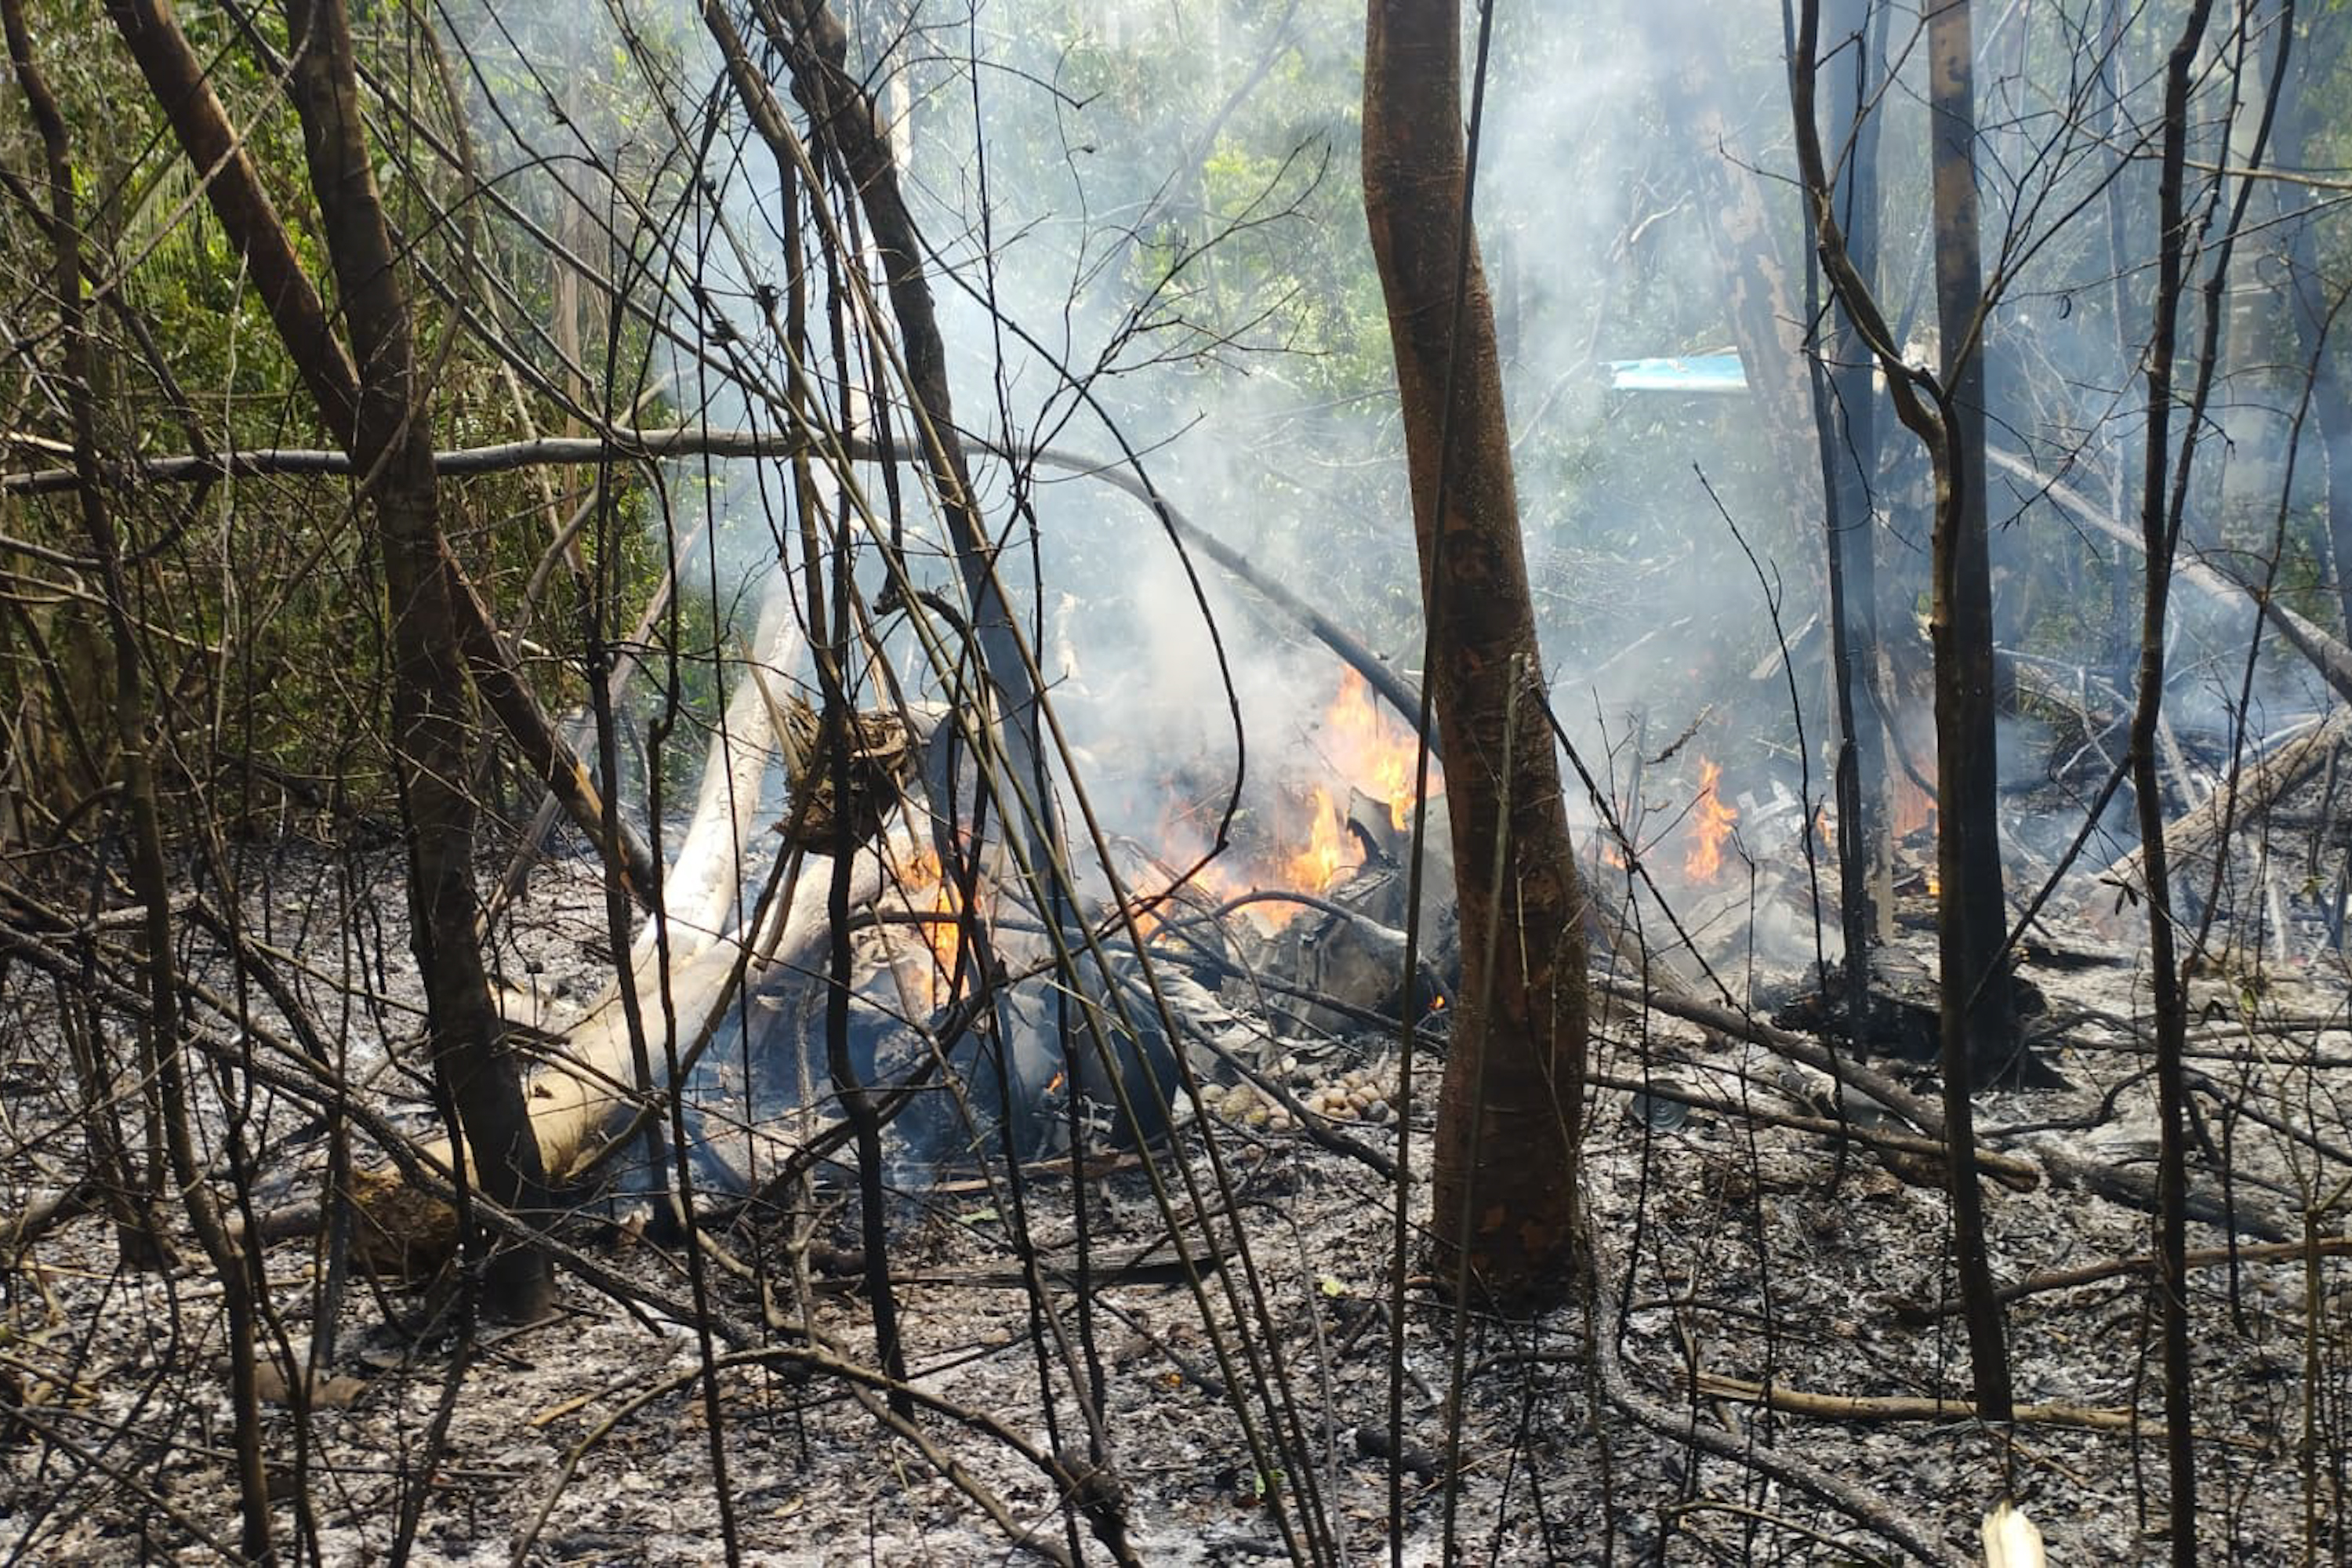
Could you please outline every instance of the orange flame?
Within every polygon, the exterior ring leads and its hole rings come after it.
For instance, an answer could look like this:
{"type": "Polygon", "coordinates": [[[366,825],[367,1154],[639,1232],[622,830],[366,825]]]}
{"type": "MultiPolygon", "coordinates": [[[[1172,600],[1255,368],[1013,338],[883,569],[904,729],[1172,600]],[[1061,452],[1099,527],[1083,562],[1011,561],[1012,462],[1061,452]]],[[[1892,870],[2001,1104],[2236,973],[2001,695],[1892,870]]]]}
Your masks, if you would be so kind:
{"type": "MultiPolygon", "coordinates": [[[[1351,668],[1344,672],[1340,689],[1324,714],[1322,748],[1340,779],[1389,805],[1392,826],[1400,831],[1409,829],[1417,798],[1414,783],[1418,749],[1414,737],[1379,706],[1368,683],[1351,668]]],[[[1431,792],[1433,798],[1444,792],[1432,758],[1431,792]]]]}
{"type": "Polygon", "coordinates": [[[1726,805],[1719,798],[1717,787],[1721,771],[1719,763],[1702,758],[1698,791],[1690,813],[1686,833],[1688,844],[1684,861],[1685,875],[1695,883],[1715,880],[1722,869],[1724,846],[1739,816],[1738,809],[1726,805]]]}
{"type": "Polygon", "coordinates": [[[1357,858],[1349,853],[1353,846],[1347,833],[1343,810],[1329,790],[1318,785],[1314,789],[1307,844],[1286,859],[1282,871],[1293,888],[1320,893],[1334,881],[1342,868],[1357,858]]]}
{"type": "MultiPolygon", "coordinates": [[[[1234,856],[1202,867],[1189,880],[1214,899],[1231,898],[1254,889],[1325,891],[1362,857],[1347,822],[1350,790],[1382,800],[1397,830],[1409,830],[1418,797],[1414,788],[1418,747],[1410,731],[1381,709],[1367,681],[1351,670],[1344,672],[1339,690],[1319,719],[1313,743],[1331,782],[1315,784],[1303,795],[1286,792],[1265,820],[1271,829],[1254,854],[1234,856]]],[[[1206,846],[1208,833],[1196,807],[1180,799],[1171,781],[1168,807],[1159,826],[1159,853],[1167,862],[1188,866],[1206,846]]],[[[1280,930],[1301,913],[1303,906],[1271,900],[1250,904],[1249,912],[1265,930],[1280,930]]],[[[1432,757],[1429,792],[1433,798],[1444,791],[1432,757]]]]}
{"type": "Polygon", "coordinates": [[[938,855],[929,847],[919,847],[911,858],[899,867],[898,892],[909,912],[930,917],[919,921],[916,929],[932,962],[929,979],[929,1001],[934,1007],[945,1005],[952,984],[961,944],[960,924],[954,918],[961,908],[955,885],[944,877],[938,855]]]}

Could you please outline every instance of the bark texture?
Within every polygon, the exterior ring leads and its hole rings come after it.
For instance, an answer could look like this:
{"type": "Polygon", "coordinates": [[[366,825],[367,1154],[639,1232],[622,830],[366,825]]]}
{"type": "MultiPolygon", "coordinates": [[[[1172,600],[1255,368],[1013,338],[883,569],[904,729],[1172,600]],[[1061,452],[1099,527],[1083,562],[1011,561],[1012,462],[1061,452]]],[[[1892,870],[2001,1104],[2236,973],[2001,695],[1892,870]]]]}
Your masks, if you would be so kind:
{"type": "Polygon", "coordinates": [[[2148,956],[2160,1126],[2158,1168],[2157,1283],[2167,1435],[2171,1561],[2180,1568],[2198,1562],[2191,1345],[2185,1244],[2189,1106],[2186,1065],[2188,999],[2178,959],[2157,748],[2166,679],[2165,627],[2192,444],[2185,438],[2175,469],[2171,436],[2179,322],[2189,239],[2184,184],[2192,79],[2211,12],[2210,0],[2196,0],[2167,59],[2158,176],[2158,265],[2153,331],[2146,359],[2147,432],[2141,518],[2145,571],[2137,699],[2131,729],[2131,773],[2141,839],[2150,934],[2148,956]]]}
{"type": "Polygon", "coordinates": [[[1582,904],[1549,728],[1517,512],[1491,303],[1468,229],[1455,5],[1374,0],[1369,5],[1362,147],[1368,221],[1388,307],[1406,437],[1423,601],[1431,629],[1430,681],[1439,723],[1456,863],[1465,962],[1463,998],[1441,1095],[1435,1153],[1433,1227],[1442,1268],[1465,1261],[1482,1286],[1507,1300],[1559,1300],[1575,1284],[1580,1256],[1577,1164],[1588,1021],[1582,904]]]}
{"type": "MultiPolygon", "coordinates": [[[[1840,743],[1834,780],[1847,984],[1856,1006],[1866,1006],[1869,947],[1892,940],[1892,864],[1875,547],[1875,506],[1880,431],[1871,351],[1848,314],[1832,310],[1825,323],[1828,408],[1817,417],[1824,453],[1824,515],[1827,520],[1831,624],[1840,743]]],[[[1827,19],[1833,53],[1827,126],[1842,153],[1833,189],[1854,270],[1868,280],[1878,274],[1878,115],[1867,111],[1886,77],[1882,58],[1885,12],[1864,0],[1832,0],[1827,19]]]]}
{"type": "MultiPolygon", "coordinates": [[[[1938,374],[1904,360],[1870,283],[1856,268],[1846,241],[1819,132],[1815,63],[1821,26],[1821,0],[1800,0],[1790,84],[1795,142],[1811,226],[1823,268],[1853,327],[1877,360],[1896,415],[1926,448],[1935,478],[1937,610],[1944,612],[1953,525],[1965,473],[1955,453],[1955,403],[1938,374]]],[[[2002,1321],[1984,1244],[1969,1089],[1972,1074],[1967,1023],[1978,993],[1955,977],[1948,944],[1940,1019],[1948,1168],[1954,1209],[1955,1262],[1965,1303],[1980,1409],[2005,1413],[2011,1403],[2002,1321]]],[[[1957,889],[1947,861],[1940,914],[1950,921],[1957,889]]],[[[1939,658],[1951,634],[1948,627],[1937,632],[1939,658]]],[[[1952,818],[1947,815],[1940,837],[1952,840],[1952,818]]]]}
{"type": "Polygon", "coordinates": [[[2016,1027],[2007,975],[1998,962],[2007,934],[1997,829],[1996,674],[1988,534],[1983,321],[1988,312],[1983,287],[1976,174],[1972,26],[1969,4],[1961,0],[1934,11],[1929,26],[1936,272],[1947,446],[1946,460],[1938,466],[1930,629],[1936,662],[1940,959],[1948,1031],[1958,1028],[1968,1066],[1977,1075],[2005,1066],[2016,1048],[2016,1027]]]}
{"type": "MultiPolygon", "coordinates": [[[[1059,920],[1065,898],[1055,868],[1060,862],[1046,770],[1038,675],[996,573],[999,549],[976,505],[961,437],[955,421],[944,346],[925,268],[925,247],[900,188],[898,172],[868,90],[847,66],[847,31],[826,0],[752,0],[751,12],[789,69],[793,97],[809,116],[814,148],[855,192],[869,232],[898,333],[906,382],[913,397],[915,440],[936,492],[971,611],[971,632],[990,682],[1003,702],[1003,731],[1015,795],[997,804],[1007,820],[1024,815],[1019,795],[1029,795],[1026,827],[1034,866],[1052,879],[1044,895],[1059,920]]],[[[704,0],[703,19],[719,47],[738,97],[782,163],[793,163],[792,133],[723,4],[704,0]]]]}

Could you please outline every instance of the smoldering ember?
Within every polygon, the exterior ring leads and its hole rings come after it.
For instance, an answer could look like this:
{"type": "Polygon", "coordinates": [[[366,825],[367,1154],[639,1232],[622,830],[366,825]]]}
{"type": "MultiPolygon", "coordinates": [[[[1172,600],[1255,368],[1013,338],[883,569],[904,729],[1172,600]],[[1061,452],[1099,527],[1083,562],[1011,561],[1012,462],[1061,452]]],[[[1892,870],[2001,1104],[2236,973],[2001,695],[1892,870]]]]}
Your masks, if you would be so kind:
{"type": "Polygon", "coordinates": [[[0,0],[0,1541],[10,1562],[861,1563],[2341,1563],[2352,1550],[2352,522],[2351,8],[2271,0],[1728,6],[1291,0],[708,0],[705,5],[0,0]]]}

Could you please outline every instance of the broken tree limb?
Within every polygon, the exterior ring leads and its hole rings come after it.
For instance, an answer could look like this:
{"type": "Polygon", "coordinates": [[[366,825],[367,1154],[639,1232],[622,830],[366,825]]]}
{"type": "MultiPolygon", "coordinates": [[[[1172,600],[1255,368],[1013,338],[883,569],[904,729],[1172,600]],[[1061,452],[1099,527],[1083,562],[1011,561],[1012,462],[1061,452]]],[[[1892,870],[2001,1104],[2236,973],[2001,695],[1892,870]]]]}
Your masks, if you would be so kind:
{"type": "Polygon", "coordinates": [[[1940,1143],[1944,1131],[1943,1117],[1935,1108],[1887,1076],[1864,1064],[1851,1051],[1834,1052],[1812,1038],[1753,1019],[1733,1009],[1680,994],[1649,989],[1611,977],[1594,976],[1594,988],[1635,1006],[1649,1006],[1708,1029],[1748,1041],[1833,1077],[1940,1143]]]}
{"type": "Polygon", "coordinates": [[[1785,1454],[1750,1434],[1738,1434],[1700,1422],[1689,1408],[1669,1408],[1635,1387],[1617,1341],[1617,1326],[1624,1318],[1607,1281],[1616,1277],[1610,1259],[1598,1257],[1593,1270],[1596,1299],[1591,1319],[1591,1355],[1605,1398],[1635,1422],[1665,1439],[1706,1451],[1770,1477],[1843,1512],[1865,1528],[1927,1563],[1966,1568],[1967,1560],[1945,1544],[1932,1541],[1885,1500],[1844,1479],[1785,1454]]]}
{"type": "MultiPolygon", "coordinates": [[[[2352,1256],[2352,1236],[2320,1237],[2309,1241],[2285,1241],[2242,1246],[2190,1249],[2186,1255],[2186,1267],[2196,1268],[2352,1256]]],[[[2141,1255],[2033,1274],[2002,1287],[2000,1293],[2005,1302],[2123,1278],[2154,1276],[2158,1261],[2151,1256],[2141,1255]]],[[[1929,1305],[1921,1304],[1904,1309],[1902,1316],[1916,1322],[1958,1313],[1956,1301],[1929,1305]]]]}
{"type": "MultiPolygon", "coordinates": [[[[742,919],[730,911],[740,897],[744,850],[752,842],[765,781],[777,756],[774,712],[763,688],[761,671],[789,669],[801,656],[804,637],[791,609],[789,585],[782,571],[770,572],[750,657],[708,747],[694,816],[664,879],[662,902],[674,963],[697,955],[742,919]]],[[[639,938],[638,952],[649,952],[656,929],[649,924],[639,938]]]]}
{"type": "MultiPolygon", "coordinates": [[[[1696,1392],[1703,1397],[1764,1405],[1777,1412],[1811,1419],[1851,1422],[1926,1421],[1970,1423],[1977,1420],[1975,1403],[1968,1398],[1902,1395],[1840,1395],[1772,1385],[1703,1372],[1695,1376],[1696,1392]]],[[[2013,1423],[2077,1427],[2102,1432],[2134,1432],[2152,1441],[2162,1441],[2163,1429],[2144,1421],[2134,1410],[2059,1404],[2014,1405],[2009,1418],[2013,1423]]]]}
{"type": "MultiPolygon", "coordinates": [[[[1647,1006],[1755,1045],[1832,1076],[1891,1112],[1909,1121],[1929,1139],[1942,1140],[1943,1120],[1935,1109],[1886,1076],[1843,1052],[1834,1053],[1815,1040],[1748,1017],[1730,1008],[1598,975],[1592,979],[1595,989],[1634,1005],[1647,1006]]],[[[2053,1185],[2090,1192],[2147,1212],[2155,1212],[2157,1194],[2154,1174],[2086,1159],[2051,1146],[2046,1141],[2032,1145],[2032,1154],[2053,1185]]],[[[2191,1218],[2273,1242],[2294,1234],[2283,1216],[2241,1198],[2230,1205],[2205,1193],[2191,1193],[2188,1200],[2191,1218]]],[[[1981,1135],[1988,1143],[2004,1136],[2000,1127],[1986,1127],[1981,1135]]]]}
{"type": "MultiPolygon", "coordinates": [[[[2225,824],[2240,825],[2259,817],[2323,765],[2336,750],[2352,740],[2352,703],[2336,706],[2319,725],[2280,746],[2249,768],[2241,766],[2228,782],[2199,805],[2167,826],[2164,835],[2168,864],[2212,851],[2225,824]]],[[[2098,874],[2098,880],[2136,889],[2143,883],[2143,851],[2135,847],[2098,874]]]]}
{"type": "MultiPolygon", "coordinates": [[[[1939,1139],[1779,1110],[1700,1092],[1660,1080],[1646,1081],[1596,1072],[1589,1080],[1593,1086],[1640,1094],[1692,1107],[1733,1120],[1780,1127],[1829,1138],[1850,1140],[1871,1148],[1940,1161],[1944,1150],[1939,1139]]],[[[1979,1165],[1988,1174],[2013,1191],[2029,1192],[2038,1188],[2043,1176],[2040,1167],[2026,1159],[1979,1150],[1979,1165]]]]}
{"type": "MultiPolygon", "coordinates": [[[[822,945],[829,938],[828,899],[831,874],[819,858],[810,857],[790,893],[790,902],[731,939],[711,942],[684,962],[669,966],[665,1006],[656,953],[644,953],[631,974],[647,1020],[674,1016],[679,1023],[674,1047],[682,1071],[690,1071],[695,1047],[709,1035],[733,992],[733,975],[739,964],[756,973],[783,967],[823,973],[822,945]]],[[[526,1096],[531,1121],[551,1181],[573,1174],[600,1132],[638,1104],[625,1009],[616,987],[572,1029],[564,1047],[527,1085],[526,1096]]],[[[870,847],[860,851],[852,869],[851,902],[860,906],[878,896],[887,879],[881,853],[870,847]]]]}

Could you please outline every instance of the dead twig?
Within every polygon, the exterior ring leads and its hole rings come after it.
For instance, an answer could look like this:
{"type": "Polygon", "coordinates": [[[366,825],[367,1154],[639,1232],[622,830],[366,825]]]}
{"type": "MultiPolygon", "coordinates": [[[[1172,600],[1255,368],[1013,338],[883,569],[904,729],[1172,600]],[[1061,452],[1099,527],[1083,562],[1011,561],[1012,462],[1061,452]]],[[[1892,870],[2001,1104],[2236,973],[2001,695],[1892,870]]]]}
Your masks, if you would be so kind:
{"type": "MultiPolygon", "coordinates": [[[[2187,1268],[2197,1268],[2327,1257],[2352,1257],[2352,1235],[2316,1238],[2315,1242],[2292,1241],[2191,1249],[2184,1256],[2187,1268]]],[[[2158,1261],[2150,1256],[2138,1255],[2035,1274],[2000,1288],[1999,1294],[2004,1302],[2121,1278],[2153,1275],[2158,1261]]],[[[1913,1303],[1901,1308],[1898,1317],[1916,1325],[1958,1312],[1957,1302],[1937,1304],[1913,1303]]]]}
{"type": "MultiPolygon", "coordinates": [[[[1771,1385],[1702,1372],[1696,1375],[1695,1387],[1704,1396],[1767,1406],[1777,1412],[1812,1419],[1854,1422],[1920,1421],[1976,1422],[1975,1402],[1967,1398],[1911,1395],[1841,1395],[1771,1385]]],[[[2164,1428],[2147,1426],[2133,1410],[2059,1404],[2015,1405],[2008,1420],[2014,1424],[2069,1426],[2105,1432],[2138,1433],[2153,1441],[2163,1441],[2164,1428]]]]}
{"type": "Polygon", "coordinates": [[[1801,1491],[1842,1511],[1865,1528],[1925,1562],[1963,1568],[1968,1561],[1946,1544],[1927,1539],[1890,1503],[1841,1478],[1795,1459],[1751,1435],[1735,1434],[1699,1423],[1689,1411],[1666,1407],[1636,1390],[1617,1345],[1614,1326],[1622,1317],[1612,1289],[1597,1282],[1613,1277],[1606,1260],[1595,1259],[1591,1315],[1588,1326],[1593,1361],[1604,1397],[1630,1418],[1664,1438],[1707,1452],[1801,1491]]]}

